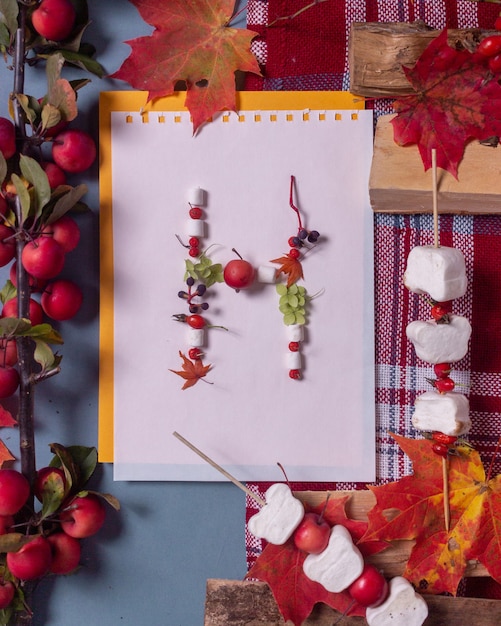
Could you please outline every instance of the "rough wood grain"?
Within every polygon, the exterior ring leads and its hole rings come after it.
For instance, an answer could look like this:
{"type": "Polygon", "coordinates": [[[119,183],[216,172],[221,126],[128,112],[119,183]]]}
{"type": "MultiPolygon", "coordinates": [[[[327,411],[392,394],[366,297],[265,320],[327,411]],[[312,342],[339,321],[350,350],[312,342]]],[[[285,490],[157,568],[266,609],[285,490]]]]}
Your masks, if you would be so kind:
{"type": "MultiPolygon", "coordinates": [[[[369,183],[370,202],[374,211],[388,213],[432,213],[432,179],[431,170],[425,171],[417,146],[413,145],[403,147],[396,144],[393,137],[392,115],[379,117],[375,135],[374,150],[369,183]]],[[[458,170],[458,180],[444,170],[438,170],[438,208],[440,213],[465,214],[501,214],[501,146],[493,147],[482,145],[476,140],[468,144],[458,170]]]]}
{"type": "MultiPolygon", "coordinates": [[[[410,23],[353,23],[350,30],[349,47],[350,91],[356,95],[375,97],[395,97],[410,93],[412,89],[403,71],[402,66],[412,67],[427,46],[442,31],[429,29],[423,22],[410,23]]],[[[476,48],[480,40],[492,32],[478,29],[449,29],[448,34],[448,43],[453,47],[464,48],[471,51],[476,48]]]]}
{"type": "MultiPolygon", "coordinates": [[[[269,588],[265,583],[250,581],[233,581],[208,579],[207,585],[204,626],[285,626],[269,588]]],[[[423,626],[464,626],[468,625],[489,626],[499,626],[501,622],[501,601],[469,598],[456,598],[441,596],[424,596],[429,608],[429,615],[423,626]]],[[[310,617],[304,622],[302,626],[332,626],[341,614],[324,605],[316,605],[310,617]]],[[[351,626],[368,623],[361,617],[345,617],[342,623],[351,626]]]]}

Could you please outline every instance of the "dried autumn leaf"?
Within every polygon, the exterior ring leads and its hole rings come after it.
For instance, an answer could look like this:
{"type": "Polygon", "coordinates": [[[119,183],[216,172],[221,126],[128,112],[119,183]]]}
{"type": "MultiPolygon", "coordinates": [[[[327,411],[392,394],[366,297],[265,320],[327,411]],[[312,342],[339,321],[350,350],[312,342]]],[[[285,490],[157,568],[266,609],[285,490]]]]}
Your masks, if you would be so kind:
{"type": "Polygon", "coordinates": [[[10,461],[14,461],[16,459],[15,458],[8,449],[5,445],[1,439],[0,442],[0,468],[2,468],[5,463],[10,461]]]}
{"type": "Polygon", "coordinates": [[[0,427],[13,427],[18,425],[17,421],[13,417],[11,413],[0,404],[0,427]]]}
{"type": "Polygon", "coordinates": [[[235,4],[234,0],[170,0],[164,3],[153,0],[129,0],[136,6],[144,20],[156,28],[151,36],[140,37],[127,42],[132,48],[131,54],[112,77],[124,80],[137,89],[149,91],[148,100],[173,94],[178,81],[184,82],[187,90],[186,105],[192,115],[194,132],[216,112],[224,109],[235,110],[235,74],[237,70],[260,74],[258,62],[250,50],[250,43],[257,33],[244,29],[236,29],[228,26],[235,4]]]}
{"type": "Polygon", "coordinates": [[[301,263],[298,259],[292,257],[288,254],[283,255],[285,256],[269,261],[272,263],[276,263],[281,265],[277,272],[277,276],[283,274],[287,276],[287,287],[289,287],[303,277],[303,271],[301,263]]]}
{"type": "Polygon", "coordinates": [[[501,87],[498,82],[499,76],[489,71],[485,58],[465,50],[455,50],[447,44],[447,31],[443,30],[427,47],[412,69],[402,68],[416,93],[399,98],[393,103],[398,115],[392,120],[395,142],[400,145],[417,144],[425,169],[430,169],[432,162],[432,150],[436,149],[438,167],[445,169],[457,178],[459,164],[463,156],[466,144],[473,139],[484,140],[501,134],[501,87]]]}
{"type": "MultiPolygon", "coordinates": [[[[330,593],[320,584],[311,580],[304,575],[302,566],[307,554],[297,549],[291,538],[282,546],[268,544],[247,574],[247,578],[261,580],[269,585],[284,621],[291,620],[295,626],[299,626],[310,614],[315,604],[321,602],[342,613],[361,616],[365,615],[365,608],[355,604],[347,591],[340,593],[330,593]]],[[[324,517],[331,526],[342,524],[349,530],[355,542],[364,534],[368,523],[349,519],[346,514],[345,507],[350,496],[330,498],[326,506],[321,504],[311,510],[319,513],[323,512],[324,517]]],[[[385,542],[370,542],[357,545],[364,555],[376,553],[386,547],[385,542]]]]}
{"type": "Polygon", "coordinates": [[[434,453],[428,440],[416,440],[392,435],[413,463],[413,474],[391,483],[378,487],[369,487],[376,495],[376,504],[368,514],[369,526],[361,541],[384,540],[415,540],[404,574],[421,592],[455,594],[469,560],[478,560],[484,565],[494,579],[501,582],[501,476],[486,477],[479,453],[465,444],[457,446],[457,454],[450,455],[448,474],[450,496],[449,503],[451,517],[449,533],[445,530],[442,473],[442,458],[434,453]]]}
{"type": "Polygon", "coordinates": [[[178,371],[172,369],[168,370],[174,373],[186,380],[182,388],[184,390],[194,385],[202,378],[206,376],[212,365],[203,365],[201,358],[194,361],[192,361],[188,358],[179,350],[179,354],[183,361],[182,370],[178,371]]]}

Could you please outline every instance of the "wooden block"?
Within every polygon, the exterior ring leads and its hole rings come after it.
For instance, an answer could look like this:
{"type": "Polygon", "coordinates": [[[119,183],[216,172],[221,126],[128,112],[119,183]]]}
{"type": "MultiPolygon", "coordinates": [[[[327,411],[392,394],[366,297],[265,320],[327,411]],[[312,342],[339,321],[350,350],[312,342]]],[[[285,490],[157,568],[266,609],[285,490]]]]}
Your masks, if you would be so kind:
{"type": "MultiPolygon", "coordinates": [[[[376,97],[396,97],[410,93],[412,88],[403,71],[402,66],[413,67],[422,52],[441,31],[430,29],[422,21],[411,23],[353,23],[350,28],[349,47],[350,91],[358,95],[376,97]]],[[[473,51],[481,39],[493,32],[477,29],[448,29],[448,42],[451,47],[462,48],[473,51]]]]}
{"type": "MultiPolygon", "coordinates": [[[[393,116],[387,115],[379,118],[376,130],[373,156],[369,184],[369,192],[371,205],[374,211],[386,213],[432,213],[432,179],[431,168],[426,173],[416,145],[398,146],[393,139],[393,128],[390,122],[393,116]]],[[[444,170],[438,169],[438,213],[469,214],[501,214],[501,146],[493,147],[482,145],[477,141],[472,141],[467,145],[463,159],[458,167],[458,180],[444,170]]]]}
{"type": "MultiPolygon", "coordinates": [[[[209,579],[207,583],[204,626],[285,626],[271,592],[266,583],[250,581],[234,581],[209,579]]],[[[501,601],[470,598],[457,598],[442,596],[424,596],[429,608],[429,615],[423,626],[449,626],[463,624],[477,624],[483,626],[498,626],[501,622],[501,601]]],[[[332,626],[340,617],[340,613],[322,604],[317,604],[308,619],[304,621],[302,626],[332,626]]],[[[364,617],[344,617],[342,623],[351,626],[367,623],[364,617]]]]}

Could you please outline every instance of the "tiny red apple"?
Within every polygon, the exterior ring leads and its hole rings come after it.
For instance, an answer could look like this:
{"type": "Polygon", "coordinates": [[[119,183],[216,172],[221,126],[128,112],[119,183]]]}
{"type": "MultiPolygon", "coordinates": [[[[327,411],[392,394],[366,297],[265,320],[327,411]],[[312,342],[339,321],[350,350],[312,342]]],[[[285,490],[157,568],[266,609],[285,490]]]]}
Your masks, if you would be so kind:
{"type": "Polygon", "coordinates": [[[14,155],[16,151],[15,132],[15,128],[13,123],[8,119],[0,116],[0,151],[7,160],[14,155]]]}
{"type": "Polygon", "coordinates": [[[29,242],[24,247],[21,256],[21,260],[24,267],[27,272],[36,278],[43,279],[49,279],[53,278],[60,273],[63,268],[65,259],[64,251],[61,245],[51,237],[45,236],[41,236],[29,242]]]}
{"type": "Polygon", "coordinates": [[[8,607],[11,603],[14,598],[15,592],[15,587],[12,581],[0,580],[0,609],[4,609],[8,607]]]}
{"type": "Polygon", "coordinates": [[[61,468],[47,466],[37,471],[34,486],[34,493],[37,499],[41,502],[43,502],[45,496],[53,494],[63,496],[66,485],[66,478],[64,472],[61,468]]]}
{"type": "MultiPolygon", "coordinates": [[[[30,321],[33,326],[43,323],[43,311],[41,305],[37,301],[30,297],[29,302],[29,312],[28,316],[30,321]]],[[[19,317],[18,312],[18,303],[17,298],[12,298],[3,305],[1,316],[4,317],[19,317]]]]}
{"type": "Polygon", "coordinates": [[[7,339],[0,339],[0,367],[11,367],[17,364],[18,360],[17,349],[17,345],[15,339],[5,340],[7,339]]]}
{"type": "Polygon", "coordinates": [[[63,531],[67,534],[75,538],[83,538],[88,537],[98,532],[104,523],[106,515],[106,510],[100,498],[94,494],[90,494],[85,497],[76,497],[71,501],[66,509],[62,511],[60,518],[63,531]]]}
{"type": "Polygon", "coordinates": [[[16,249],[16,242],[13,229],[0,223],[0,267],[7,265],[14,257],[16,249]]]}
{"type": "Polygon", "coordinates": [[[88,169],[92,164],[96,158],[97,152],[96,146],[91,136],[82,130],[74,129],[70,129],[60,132],[54,139],[52,147],[52,155],[54,162],[66,172],[73,173],[79,173],[88,169]]]}
{"type": "Polygon", "coordinates": [[[57,532],[48,536],[47,539],[51,547],[52,553],[52,559],[50,567],[50,572],[54,574],[65,575],[75,570],[79,565],[81,554],[81,545],[79,540],[63,532],[57,532]]]}
{"type": "Polygon", "coordinates": [[[304,517],[294,532],[293,539],[297,548],[311,554],[318,554],[324,550],[327,546],[329,541],[331,529],[330,525],[319,515],[309,511],[304,517]]]}
{"type": "MultiPolygon", "coordinates": [[[[41,292],[45,287],[48,280],[36,278],[29,274],[28,275],[28,282],[31,292],[41,292]]],[[[17,287],[17,260],[10,266],[9,277],[14,286],[17,287]]]]}
{"type": "Polygon", "coordinates": [[[13,469],[5,468],[7,469],[0,469],[0,515],[6,516],[9,515],[15,515],[24,505],[27,501],[30,494],[30,486],[28,481],[23,474],[13,469]]]}
{"type": "Polygon", "coordinates": [[[229,261],[226,265],[223,272],[223,277],[226,284],[238,291],[250,287],[255,277],[255,270],[251,263],[245,260],[233,249],[233,250],[240,258],[229,261]]]}
{"type": "Polygon", "coordinates": [[[75,8],[70,0],[42,0],[38,7],[32,12],[32,24],[37,33],[48,40],[55,41],[61,41],[67,38],[71,33],[73,29],[76,16],[75,8]]]}
{"type": "Polygon", "coordinates": [[[19,385],[20,380],[18,371],[12,367],[0,367],[0,398],[7,398],[12,396],[16,391],[19,385]]]}
{"type": "Polygon", "coordinates": [[[47,175],[50,188],[53,189],[66,184],[66,177],[65,173],[59,166],[54,163],[50,162],[45,162],[41,165],[43,169],[47,175]]]}
{"type": "Polygon", "coordinates": [[[76,315],[80,308],[83,300],[83,295],[81,290],[76,284],[69,280],[58,280],[48,284],[42,295],[41,300],[41,306],[46,315],[54,320],[59,321],[69,320],[76,315]]]}
{"type": "Polygon", "coordinates": [[[388,582],[378,569],[374,565],[366,563],[361,575],[348,587],[348,592],[357,603],[365,607],[375,607],[380,605],[386,598],[388,594],[388,582]]]}
{"type": "Polygon", "coordinates": [[[54,222],[46,226],[43,231],[43,235],[50,235],[62,246],[65,253],[70,252],[75,249],[80,239],[80,230],[78,224],[70,216],[65,215],[54,222]]]}
{"type": "Polygon", "coordinates": [[[52,556],[51,546],[45,537],[39,535],[24,545],[16,552],[8,552],[6,557],[8,569],[16,577],[22,580],[32,580],[40,577],[48,573],[51,564],[52,556]]]}

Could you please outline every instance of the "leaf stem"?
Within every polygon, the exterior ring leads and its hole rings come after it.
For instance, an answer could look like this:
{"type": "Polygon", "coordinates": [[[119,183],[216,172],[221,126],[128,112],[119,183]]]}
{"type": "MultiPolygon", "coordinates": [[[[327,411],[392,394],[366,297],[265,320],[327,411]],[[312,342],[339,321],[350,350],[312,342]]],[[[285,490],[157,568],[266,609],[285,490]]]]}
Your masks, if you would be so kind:
{"type": "MultiPolygon", "coordinates": [[[[291,20],[297,17],[304,12],[317,5],[324,2],[328,0],[314,0],[294,13],[290,15],[278,17],[267,25],[271,27],[278,23],[278,22],[291,20]]],[[[495,1],[491,0],[489,1],[495,1]]]]}

